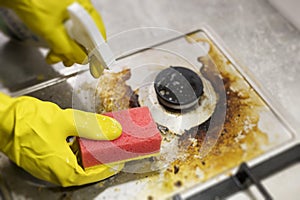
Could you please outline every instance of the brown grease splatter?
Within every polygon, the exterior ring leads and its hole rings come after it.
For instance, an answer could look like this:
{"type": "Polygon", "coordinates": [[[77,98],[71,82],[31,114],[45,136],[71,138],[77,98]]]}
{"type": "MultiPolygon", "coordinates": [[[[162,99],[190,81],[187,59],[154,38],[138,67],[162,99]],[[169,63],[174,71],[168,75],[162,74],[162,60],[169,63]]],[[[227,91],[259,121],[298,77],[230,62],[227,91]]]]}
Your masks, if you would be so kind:
{"type": "MultiPolygon", "coordinates": [[[[202,75],[211,82],[218,96],[218,102],[216,109],[226,106],[226,111],[225,122],[216,124],[217,127],[210,127],[210,119],[201,125],[188,130],[181,138],[182,142],[186,141],[188,135],[192,134],[196,135],[195,140],[189,147],[184,158],[176,160],[166,169],[159,174],[147,177],[148,186],[140,192],[141,196],[151,199],[162,198],[178,192],[215,176],[233,167],[237,166],[244,161],[249,160],[263,153],[261,146],[268,143],[268,137],[258,127],[260,109],[265,106],[263,102],[253,89],[247,83],[244,79],[210,40],[196,35],[187,36],[188,42],[205,42],[210,44],[210,48],[209,55],[198,59],[204,65],[201,70],[202,75]],[[200,157],[199,152],[209,128],[217,131],[221,130],[216,144],[205,157],[200,157]],[[221,93],[225,90],[224,98],[221,98],[221,93]],[[221,81],[222,85],[215,83],[221,81]]],[[[130,107],[134,107],[139,106],[137,93],[134,93],[130,98],[130,107]]],[[[167,127],[157,126],[163,135],[167,135],[169,131],[167,127]]]]}
{"type": "Polygon", "coordinates": [[[171,193],[178,192],[178,181],[180,181],[181,187],[186,188],[191,186],[195,183],[209,179],[233,167],[237,166],[244,161],[249,160],[263,153],[261,146],[267,144],[268,140],[267,135],[258,128],[259,114],[260,110],[264,103],[250,86],[246,82],[243,78],[217,48],[209,40],[202,38],[197,38],[197,35],[192,35],[194,42],[208,42],[210,46],[209,56],[199,58],[199,62],[202,62],[204,66],[201,71],[204,77],[210,81],[217,93],[222,91],[222,88],[218,88],[218,85],[214,83],[217,78],[222,79],[226,95],[225,103],[220,98],[218,104],[226,103],[226,113],[225,120],[216,144],[207,155],[203,158],[199,156],[199,152],[207,131],[209,127],[210,120],[199,126],[189,130],[185,133],[196,133],[196,144],[191,145],[188,149],[185,159],[179,159],[173,162],[168,169],[164,171],[163,176],[159,178],[163,183],[160,191],[166,194],[166,192],[171,193]],[[173,170],[176,166],[180,166],[180,171],[174,174],[173,170]]]}

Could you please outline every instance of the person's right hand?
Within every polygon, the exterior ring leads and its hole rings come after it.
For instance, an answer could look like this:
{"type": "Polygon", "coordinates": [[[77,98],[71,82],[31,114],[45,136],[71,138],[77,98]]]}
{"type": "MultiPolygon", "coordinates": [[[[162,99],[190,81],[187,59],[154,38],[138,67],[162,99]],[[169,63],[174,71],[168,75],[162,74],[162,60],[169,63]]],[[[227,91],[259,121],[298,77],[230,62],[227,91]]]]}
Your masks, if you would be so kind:
{"type": "Polygon", "coordinates": [[[31,97],[27,97],[11,98],[1,93],[0,94],[0,150],[6,154],[12,161],[36,177],[62,186],[75,186],[95,182],[104,179],[113,175],[120,171],[124,164],[110,166],[102,165],[84,170],[78,163],[76,157],[70,148],[66,140],[67,136],[78,136],[90,139],[103,140],[112,140],[118,138],[122,131],[121,125],[113,119],[106,116],[70,109],[63,110],[53,103],[49,102],[44,102],[31,97]]]}
{"type": "Polygon", "coordinates": [[[85,61],[87,61],[87,57],[86,50],[73,40],[67,33],[64,24],[69,17],[67,7],[77,1],[90,15],[105,39],[106,37],[105,28],[100,15],[91,3],[91,0],[0,0],[0,5],[12,9],[20,18],[31,31],[46,41],[51,50],[48,54],[46,61],[50,64],[56,63],[62,61],[65,66],[70,66],[76,63],[81,64],[85,61]]]}

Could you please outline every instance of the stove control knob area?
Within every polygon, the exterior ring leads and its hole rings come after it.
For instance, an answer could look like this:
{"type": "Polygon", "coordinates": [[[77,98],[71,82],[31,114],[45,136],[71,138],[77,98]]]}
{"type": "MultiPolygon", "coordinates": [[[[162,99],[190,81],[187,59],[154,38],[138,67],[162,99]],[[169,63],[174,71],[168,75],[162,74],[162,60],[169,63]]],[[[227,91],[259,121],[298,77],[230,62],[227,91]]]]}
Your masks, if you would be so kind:
{"type": "Polygon", "coordinates": [[[184,67],[176,66],[172,67],[172,66],[168,68],[161,71],[156,77],[154,82],[154,86],[156,94],[160,104],[164,106],[166,109],[177,110],[186,110],[192,108],[198,104],[199,100],[203,93],[203,83],[201,79],[198,74],[194,72],[194,71],[184,67]]]}

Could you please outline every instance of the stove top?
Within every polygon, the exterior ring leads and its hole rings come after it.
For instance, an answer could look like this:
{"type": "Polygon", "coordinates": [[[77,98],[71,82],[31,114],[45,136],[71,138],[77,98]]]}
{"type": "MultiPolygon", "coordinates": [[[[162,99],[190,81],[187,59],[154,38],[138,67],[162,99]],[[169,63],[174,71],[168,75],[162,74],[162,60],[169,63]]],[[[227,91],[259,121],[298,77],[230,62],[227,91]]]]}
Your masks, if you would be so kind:
{"type": "MultiPolygon", "coordinates": [[[[174,149],[174,145],[166,146],[171,148],[166,148],[167,155],[177,155],[165,162],[160,171],[150,171],[146,173],[130,173],[126,170],[111,178],[85,187],[72,189],[50,188],[31,180],[24,182],[24,173],[15,167],[3,167],[4,185],[16,194],[22,190],[27,190],[43,199],[51,199],[63,196],[72,197],[86,197],[98,199],[167,199],[209,199],[240,198],[239,192],[250,188],[255,190],[250,199],[271,199],[276,198],[271,190],[264,186],[266,181],[274,174],[296,164],[299,160],[299,141],[293,129],[288,122],[288,115],[265,90],[250,72],[233,58],[217,36],[208,27],[183,35],[179,35],[169,40],[143,48],[139,48],[127,54],[120,54],[115,71],[119,71],[127,68],[131,69],[132,77],[126,83],[136,92],[145,91],[140,97],[147,97],[152,80],[152,76],[171,66],[183,66],[193,70],[208,81],[214,93],[204,92],[212,106],[205,112],[197,112],[192,115],[187,115],[183,112],[176,118],[173,112],[167,114],[172,116],[172,120],[176,119],[178,123],[163,124],[174,131],[161,134],[172,134],[172,137],[166,137],[166,144],[175,137],[177,146],[184,146],[184,149],[174,149]],[[195,123],[189,123],[195,119],[197,119],[195,123]]],[[[28,94],[46,87],[53,87],[63,81],[67,81],[74,89],[73,98],[73,107],[79,109],[90,111],[95,111],[95,89],[100,83],[84,78],[89,73],[85,68],[81,71],[68,72],[65,76],[48,81],[37,86],[31,87],[15,93],[15,95],[28,94]]],[[[127,163],[127,168],[133,168],[139,166],[134,163],[127,163]]],[[[161,112],[157,112],[157,120],[162,119],[161,112]]]]}

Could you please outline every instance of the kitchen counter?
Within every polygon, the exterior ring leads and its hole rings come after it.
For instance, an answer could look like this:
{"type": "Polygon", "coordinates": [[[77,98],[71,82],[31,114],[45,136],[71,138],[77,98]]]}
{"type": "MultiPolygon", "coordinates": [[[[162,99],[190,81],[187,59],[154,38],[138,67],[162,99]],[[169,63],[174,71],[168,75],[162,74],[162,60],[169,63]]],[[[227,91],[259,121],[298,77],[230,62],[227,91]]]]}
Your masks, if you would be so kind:
{"type": "MultiPolygon", "coordinates": [[[[184,33],[198,29],[204,25],[208,25],[223,41],[234,57],[254,74],[263,86],[286,111],[293,118],[289,119],[300,135],[300,119],[298,115],[300,111],[300,94],[299,90],[300,80],[300,32],[283,17],[265,0],[254,0],[250,1],[244,0],[195,0],[183,1],[179,0],[167,1],[136,0],[124,1],[119,0],[109,1],[94,1],[94,4],[101,14],[105,23],[108,37],[112,36],[126,30],[141,27],[160,27],[172,29],[184,33]]],[[[4,36],[0,34],[0,90],[16,90],[21,87],[23,83],[29,85],[45,79],[56,77],[64,67],[60,64],[49,66],[44,61],[45,50],[38,50],[33,47],[27,47],[11,42],[4,36]]],[[[53,101],[63,107],[70,107],[72,103],[72,92],[67,83],[62,83],[52,87],[30,94],[41,99],[53,101]]],[[[33,198],[36,191],[30,191],[19,189],[16,197],[20,198],[24,197],[33,198]]],[[[7,162],[6,158],[0,155],[0,161],[7,162]]],[[[63,196],[64,192],[59,191],[63,194],[57,196],[63,196]]],[[[95,193],[90,196],[95,197],[95,193]]]]}

